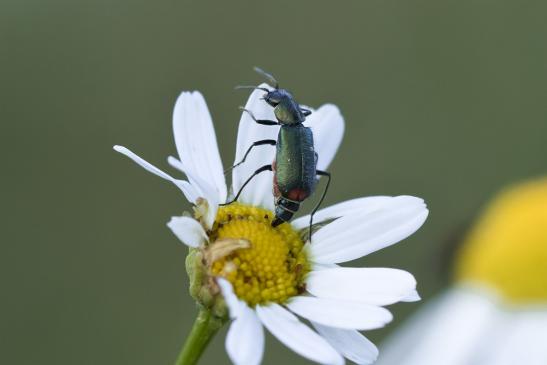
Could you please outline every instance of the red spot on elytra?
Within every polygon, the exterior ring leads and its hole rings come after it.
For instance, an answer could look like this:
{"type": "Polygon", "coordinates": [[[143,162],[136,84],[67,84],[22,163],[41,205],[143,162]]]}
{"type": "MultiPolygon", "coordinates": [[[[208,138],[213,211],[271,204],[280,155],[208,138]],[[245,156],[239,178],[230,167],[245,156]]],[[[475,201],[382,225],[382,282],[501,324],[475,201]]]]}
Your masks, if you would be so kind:
{"type": "Polygon", "coordinates": [[[287,195],[287,199],[288,198],[295,201],[302,201],[306,199],[309,195],[309,193],[307,190],[299,189],[297,189],[299,188],[291,190],[287,195]]]}

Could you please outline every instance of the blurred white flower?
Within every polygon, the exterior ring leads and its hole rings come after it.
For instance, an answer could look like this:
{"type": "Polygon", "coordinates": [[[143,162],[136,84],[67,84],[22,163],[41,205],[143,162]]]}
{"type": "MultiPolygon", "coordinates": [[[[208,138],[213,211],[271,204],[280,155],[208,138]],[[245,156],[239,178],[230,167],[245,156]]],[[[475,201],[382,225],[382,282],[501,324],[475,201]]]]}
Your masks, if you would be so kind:
{"type": "Polygon", "coordinates": [[[506,191],[494,200],[464,242],[456,262],[456,282],[452,287],[423,307],[383,345],[378,364],[425,365],[540,365],[547,364],[547,177],[516,186],[506,191]]]}
{"type": "MultiPolygon", "coordinates": [[[[317,211],[314,222],[326,224],[312,235],[312,244],[302,242],[300,231],[307,228],[309,216],[296,219],[289,224],[271,227],[274,204],[271,173],[259,174],[246,188],[237,203],[220,207],[219,203],[227,201],[227,189],[211,118],[203,97],[199,92],[183,92],[176,102],[173,119],[174,137],[180,159],[169,157],[168,162],[187,176],[187,180],[176,179],[145,161],[124,147],[114,146],[115,150],[129,157],[149,171],[175,184],[196,207],[194,218],[186,216],[172,218],[168,226],[183,243],[202,252],[211,277],[215,277],[227,304],[232,322],[226,340],[227,353],[235,365],[260,364],[264,349],[263,325],[280,341],[300,355],[321,364],[344,364],[344,357],[359,364],[374,363],[378,353],[376,347],[358,331],[382,327],[392,319],[390,312],[382,307],[396,302],[419,300],[414,277],[405,271],[385,268],[345,268],[336,264],[354,260],[400,241],[415,232],[425,221],[428,211],[422,199],[409,196],[390,197],[382,196],[354,199],[317,211]],[[315,331],[298,319],[296,315],[310,321],[315,331]]],[[[344,121],[337,107],[327,104],[314,111],[305,124],[313,129],[316,150],[319,154],[318,169],[326,169],[335,155],[343,135],[344,121]]],[[[257,140],[275,139],[279,128],[258,125],[244,112],[239,125],[235,162],[240,161],[248,147],[257,140]]],[[[244,181],[259,167],[272,162],[276,151],[268,145],[254,149],[243,164],[232,171],[233,190],[237,191],[244,181]]],[[[271,107],[261,100],[261,91],[253,91],[245,107],[261,119],[275,119],[271,107]]]]}

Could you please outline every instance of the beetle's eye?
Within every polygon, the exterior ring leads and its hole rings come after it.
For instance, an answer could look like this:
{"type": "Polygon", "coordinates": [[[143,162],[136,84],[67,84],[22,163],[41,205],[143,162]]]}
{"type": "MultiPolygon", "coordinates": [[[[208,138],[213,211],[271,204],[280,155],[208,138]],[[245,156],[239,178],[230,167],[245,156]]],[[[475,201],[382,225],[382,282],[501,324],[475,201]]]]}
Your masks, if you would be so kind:
{"type": "Polygon", "coordinates": [[[276,97],[270,93],[269,93],[264,96],[264,100],[270,105],[273,107],[276,107],[279,103],[279,98],[276,97]]]}

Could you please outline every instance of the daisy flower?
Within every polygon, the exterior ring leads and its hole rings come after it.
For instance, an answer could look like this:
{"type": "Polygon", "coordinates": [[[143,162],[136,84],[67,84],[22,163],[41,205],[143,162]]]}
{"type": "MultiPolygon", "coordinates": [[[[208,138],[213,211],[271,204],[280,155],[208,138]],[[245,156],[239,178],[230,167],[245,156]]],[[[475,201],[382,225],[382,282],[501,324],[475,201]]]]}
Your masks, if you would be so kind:
{"type": "Polygon", "coordinates": [[[547,177],[518,185],[505,191],[492,202],[464,242],[455,262],[456,279],[451,288],[425,306],[385,343],[378,364],[427,365],[439,364],[448,365],[515,365],[519,364],[534,365],[547,364],[547,177]]]}
{"type": "MultiPolygon", "coordinates": [[[[409,196],[379,196],[354,199],[318,211],[314,219],[321,227],[313,233],[311,243],[305,241],[309,215],[274,228],[271,224],[274,206],[271,173],[264,173],[255,177],[242,193],[238,202],[225,206],[218,206],[227,200],[228,191],[211,118],[204,99],[199,92],[183,92],[176,102],[173,117],[173,128],[178,157],[168,157],[169,164],[187,176],[185,180],[173,177],[142,159],[124,147],[114,146],[115,150],[127,156],[147,170],[173,183],[195,207],[193,214],[173,217],[167,225],[181,241],[192,249],[186,262],[191,282],[190,292],[203,308],[210,308],[217,318],[227,317],[226,308],[232,321],[226,340],[227,353],[234,364],[243,365],[260,364],[264,349],[264,327],[280,341],[299,355],[321,364],[344,364],[344,357],[360,364],[372,363],[377,357],[377,348],[358,331],[382,327],[392,319],[390,312],[383,307],[397,302],[418,300],[415,278],[403,270],[383,268],[356,268],[342,267],[337,264],[354,260],[402,240],[417,230],[429,214],[422,199],[409,196]],[[311,327],[301,321],[299,317],[311,322],[311,327]]],[[[312,128],[318,156],[318,169],[326,169],[336,153],[344,132],[344,121],[337,107],[328,103],[313,111],[304,124],[312,128]]],[[[250,145],[257,140],[275,139],[279,128],[262,126],[255,123],[247,113],[243,113],[239,125],[235,161],[239,162],[250,145]]],[[[258,166],[272,163],[276,151],[272,145],[254,148],[245,163],[232,170],[232,191],[237,191],[258,166]]],[[[272,109],[262,99],[262,91],[254,90],[245,107],[258,118],[275,120],[272,109]]],[[[181,358],[187,359],[190,355],[182,353],[181,358]]]]}

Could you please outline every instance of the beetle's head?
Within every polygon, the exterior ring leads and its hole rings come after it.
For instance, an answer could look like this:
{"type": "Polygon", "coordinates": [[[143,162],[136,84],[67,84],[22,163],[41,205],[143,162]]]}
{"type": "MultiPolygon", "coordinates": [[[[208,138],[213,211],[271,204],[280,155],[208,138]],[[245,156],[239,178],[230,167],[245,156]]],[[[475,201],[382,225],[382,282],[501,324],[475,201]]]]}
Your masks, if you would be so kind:
{"type": "Polygon", "coordinates": [[[264,93],[263,99],[271,106],[275,108],[276,107],[281,103],[283,102],[283,100],[292,98],[292,97],[289,92],[283,89],[275,89],[270,91],[268,91],[265,95],[264,93]]]}
{"type": "Polygon", "coordinates": [[[297,103],[289,92],[283,89],[277,89],[267,93],[264,97],[264,99],[268,104],[274,108],[274,113],[278,122],[284,125],[290,125],[303,123],[305,119],[305,116],[297,103]]]}
{"type": "Polygon", "coordinates": [[[264,91],[265,93],[262,98],[267,104],[274,108],[274,113],[279,123],[286,125],[304,123],[305,117],[311,113],[309,110],[301,108],[294,99],[290,92],[285,89],[281,89],[276,79],[270,74],[255,66],[254,70],[266,78],[271,89],[265,85],[255,86],[237,86],[236,89],[256,89],[264,91]]]}

